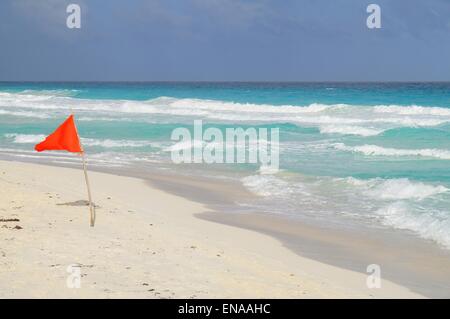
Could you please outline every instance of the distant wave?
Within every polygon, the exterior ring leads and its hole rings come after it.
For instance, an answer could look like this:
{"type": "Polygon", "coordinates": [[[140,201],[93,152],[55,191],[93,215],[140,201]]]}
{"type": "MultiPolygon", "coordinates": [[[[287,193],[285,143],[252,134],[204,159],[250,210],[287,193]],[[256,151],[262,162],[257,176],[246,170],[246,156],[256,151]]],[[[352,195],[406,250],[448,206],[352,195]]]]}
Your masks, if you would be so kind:
{"type": "Polygon", "coordinates": [[[195,141],[183,141],[175,143],[163,149],[163,151],[170,152],[175,152],[184,150],[195,149],[202,149],[207,143],[203,141],[193,140],[195,141]]]}
{"type": "Polygon", "coordinates": [[[83,144],[83,145],[92,146],[98,146],[106,148],[114,148],[129,147],[136,148],[148,146],[153,146],[158,145],[159,147],[159,144],[148,141],[140,140],[120,140],[104,139],[100,139],[82,138],[81,140],[83,144]]]}
{"type": "MultiPolygon", "coordinates": [[[[224,149],[234,149],[236,148],[246,150],[258,150],[259,145],[276,145],[272,142],[261,138],[257,140],[237,140],[232,143],[227,143],[209,142],[196,140],[192,141],[183,141],[177,142],[164,148],[163,150],[168,152],[185,150],[192,149],[201,149],[205,147],[224,149]]],[[[279,147],[281,145],[275,144],[279,147]]]]}
{"type": "Polygon", "coordinates": [[[45,135],[41,135],[23,134],[10,133],[10,134],[3,135],[7,138],[12,139],[13,144],[14,143],[21,144],[27,144],[38,143],[44,140],[46,136],[45,135]]]}
{"type": "MultiPolygon", "coordinates": [[[[38,94],[29,92],[15,93],[0,92],[0,106],[4,111],[15,112],[32,112],[36,110],[44,111],[46,116],[52,112],[75,112],[84,120],[120,120],[124,113],[137,120],[142,119],[154,119],[153,115],[158,115],[158,120],[167,121],[202,119],[213,121],[240,123],[288,123],[318,127],[323,134],[348,134],[364,136],[373,136],[390,129],[402,127],[425,127],[438,126],[450,122],[450,108],[435,107],[386,105],[370,106],[339,104],[325,104],[315,103],[308,105],[282,105],[239,103],[215,100],[162,97],[144,101],[130,100],[81,99],[70,96],[71,92],[49,92],[38,94]]],[[[27,113],[38,117],[41,113],[27,113]]]]}
{"type": "Polygon", "coordinates": [[[392,113],[404,115],[423,115],[446,116],[450,116],[450,108],[428,107],[418,106],[414,105],[406,107],[393,105],[387,106],[380,106],[382,105],[374,107],[375,112],[384,113],[392,113]]]}
{"type": "Polygon", "coordinates": [[[50,116],[42,112],[22,111],[11,111],[0,109],[0,114],[7,115],[9,115],[19,117],[23,117],[36,118],[45,119],[50,118],[50,116]]]}
{"type": "Polygon", "coordinates": [[[450,158],[450,150],[434,149],[406,149],[386,148],[374,145],[348,146],[342,143],[334,143],[333,147],[338,150],[354,152],[363,154],[369,156],[395,156],[399,157],[402,156],[423,157],[436,158],[440,159],[449,160],[450,158]]]}
{"type": "Polygon", "coordinates": [[[320,126],[320,132],[323,133],[329,133],[327,134],[334,133],[348,135],[374,136],[377,135],[381,134],[385,130],[377,129],[367,128],[359,126],[339,125],[322,125],[324,126],[320,126]]]}
{"type": "MultiPolygon", "coordinates": [[[[101,153],[92,153],[88,154],[88,159],[89,165],[105,166],[107,167],[128,165],[136,162],[157,163],[161,163],[160,159],[149,154],[142,154],[128,153],[112,151],[99,152],[101,153]]],[[[60,151],[37,153],[35,150],[27,149],[0,148],[0,153],[3,155],[8,155],[14,157],[21,158],[34,159],[49,160],[55,163],[71,163],[79,165],[81,160],[75,154],[60,151]]]]}
{"type": "MultiPolygon", "coordinates": [[[[136,148],[148,146],[161,147],[159,143],[149,141],[141,140],[123,140],[103,139],[81,138],[82,144],[88,146],[96,146],[106,148],[122,148],[127,147],[136,148]]],[[[38,143],[44,140],[46,136],[40,134],[36,135],[30,134],[22,134],[10,133],[4,135],[7,139],[12,139],[12,143],[21,144],[33,144],[38,143]]]]}

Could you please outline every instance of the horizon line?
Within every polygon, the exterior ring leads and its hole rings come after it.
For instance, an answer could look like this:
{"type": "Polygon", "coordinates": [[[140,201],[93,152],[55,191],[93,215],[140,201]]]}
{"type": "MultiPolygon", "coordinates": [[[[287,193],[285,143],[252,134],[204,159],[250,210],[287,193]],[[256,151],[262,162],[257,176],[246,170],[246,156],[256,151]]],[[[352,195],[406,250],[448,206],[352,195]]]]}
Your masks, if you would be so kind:
{"type": "Polygon", "coordinates": [[[391,83],[413,84],[424,83],[450,83],[450,80],[444,80],[440,81],[434,80],[412,81],[394,80],[366,80],[362,81],[354,80],[349,81],[345,80],[341,81],[333,80],[326,80],[320,81],[316,80],[312,81],[298,80],[289,81],[277,80],[214,80],[210,81],[206,80],[0,80],[0,83],[73,83],[137,83],[180,83],[240,83],[271,84],[269,83],[303,84],[323,84],[327,83],[340,84],[347,84],[358,83],[362,84],[391,83]]]}

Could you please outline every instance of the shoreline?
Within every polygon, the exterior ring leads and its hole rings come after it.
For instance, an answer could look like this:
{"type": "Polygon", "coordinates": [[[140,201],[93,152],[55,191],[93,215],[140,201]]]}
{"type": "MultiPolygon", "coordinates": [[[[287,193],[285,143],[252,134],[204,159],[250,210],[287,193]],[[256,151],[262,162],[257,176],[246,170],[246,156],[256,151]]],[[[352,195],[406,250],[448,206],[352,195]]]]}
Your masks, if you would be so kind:
{"type": "Polygon", "coordinates": [[[81,170],[28,163],[0,161],[2,190],[2,197],[9,199],[0,210],[3,218],[10,216],[20,219],[20,229],[4,228],[0,232],[2,241],[9,243],[1,248],[0,296],[4,298],[20,297],[119,298],[220,298],[391,298],[395,297],[418,298],[423,296],[384,279],[382,289],[367,289],[366,284],[367,275],[330,265],[300,256],[286,247],[278,240],[263,233],[209,221],[195,217],[211,211],[206,206],[151,187],[142,179],[95,172],[90,172],[95,201],[99,205],[97,225],[93,230],[88,225],[88,207],[79,205],[79,201],[86,198],[81,170]],[[74,262],[82,266],[84,289],[66,289],[65,284],[67,274],[65,266],[74,262]]]}
{"type": "Polygon", "coordinates": [[[365,226],[360,229],[338,229],[314,223],[308,223],[283,215],[263,213],[237,207],[236,200],[249,197],[257,197],[242,185],[233,181],[226,181],[197,176],[160,173],[156,172],[148,173],[137,172],[131,173],[127,170],[126,176],[142,177],[152,186],[178,196],[209,206],[209,212],[194,215],[201,219],[266,234],[282,243],[282,245],[300,256],[309,258],[319,262],[357,272],[366,275],[367,266],[371,264],[380,264],[384,278],[408,288],[422,295],[433,298],[448,298],[450,294],[450,251],[433,241],[420,238],[414,232],[395,229],[369,228],[365,226]]]}
{"type": "Polygon", "coordinates": [[[149,180],[151,185],[168,192],[206,205],[211,209],[207,212],[194,215],[198,218],[209,221],[258,232],[276,239],[284,246],[300,256],[312,259],[319,262],[357,272],[366,275],[367,266],[371,264],[380,264],[384,278],[408,288],[422,295],[433,298],[448,298],[450,294],[450,251],[432,241],[421,238],[412,232],[399,230],[363,228],[356,230],[330,228],[325,225],[320,225],[308,223],[287,216],[256,212],[252,210],[242,210],[236,214],[233,199],[248,196],[256,196],[245,189],[242,185],[232,182],[216,183],[214,188],[210,179],[191,176],[178,180],[176,175],[169,176],[165,175],[145,176],[145,180],[149,180]]]}

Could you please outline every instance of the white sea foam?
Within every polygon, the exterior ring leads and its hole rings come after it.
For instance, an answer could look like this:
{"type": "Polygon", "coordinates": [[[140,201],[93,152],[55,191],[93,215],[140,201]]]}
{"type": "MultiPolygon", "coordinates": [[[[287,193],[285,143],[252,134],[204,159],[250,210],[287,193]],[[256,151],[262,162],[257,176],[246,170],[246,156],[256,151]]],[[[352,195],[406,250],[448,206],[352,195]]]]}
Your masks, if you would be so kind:
{"type": "Polygon", "coordinates": [[[227,143],[225,140],[223,143],[215,142],[209,142],[196,140],[190,141],[191,140],[177,142],[163,149],[163,150],[168,152],[186,150],[190,149],[197,148],[201,149],[205,147],[227,149],[242,149],[251,151],[252,150],[258,150],[259,145],[271,145],[279,147],[280,145],[270,141],[261,138],[256,140],[251,139],[239,140],[233,142],[227,143]]]}
{"type": "Polygon", "coordinates": [[[46,136],[40,134],[36,135],[28,134],[17,134],[13,133],[11,134],[5,134],[5,137],[9,139],[13,139],[12,143],[21,144],[31,144],[38,143],[44,140],[46,136]]]}
{"type": "Polygon", "coordinates": [[[395,156],[399,157],[402,156],[425,157],[442,159],[446,160],[450,160],[450,150],[434,149],[406,149],[386,148],[374,145],[348,146],[342,143],[336,143],[332,146],[338,150],[354,152],[363,154],[369,156],[395,156]]]}
{"type": "Polygon", "coordinates": [[[272,113],[281,114],[279,113],[290,114],[316,113],[339,107],[344,105],[327,105],[314,103],[307,106],[280,105],[280,106],[265,104],[238,103],[213,100],[189,99],[176,99],[166,98],[166,101],[169,101],[170,106],[174,108],[185,109],[191,109],[194,105],[196,109],[222,111],[233,111],[251,113],[272,113]]]}
{"type": "Polygon", "coordinates": [[[90,146],[98,146],[106,148],[116,148],[127,147],[136,148],[148,146],[154,146],[158,144],[149,141],[139,140],[123,140],[101,139],[81,138],[81,141],[83,145],[90,146]]]}
{"type": "Polygon", "coordinates": [[[178,151],[187,150],[194,148],[197,148],[202,149],[206,143],[207,142],[195,140],[193,141],[189,140],[187,141],[181,141],[174,144],[163,149],[163,151],[170,152],[174,152],[178,151]]]}
{"type": "Polygon", "coordinates": [[[422,182],[412,181],[406,178],[390,179],[375,178],[366,180],[357,179],[352,177],[344,179],[348,184],[361,189],[362,193],[371,197],[384,200],[406,200],[404,199],[421,200],[436,195],[449,192],[449,189],[441,185],[426,184],[422,182]]]}
{"type": "Polygon", "coordinates": [[[181,99],[166,97],[161,97],[145,101],[119,100],[81,99],[70,97],[70,94],[55,94],[51,92],[46,95],[28,94],[31,92],[19,93],[10,93],[0,92],[0,105],[3,109],[12,108],[16,111],[29,111],[35,109],[51,111],[59,110],[67,112],[74,110],[83,120],[121,118],[123,113],[136,114],[156,114],[190,118],[195,117],[219,121],[248,122],[289,123],[321,126],[323,133],[330,133],[355,134],[365,136],[375,135],[387,129],[409,126],[435,126],[450,122],[450,109],[433,107],[403,106],[364,106],[340,104],[327,105],[316,103],[304,106],[238,103],[214,100],[192,99],[181,99]]]}
{"type": "Polygon", "coordinates": [[[130,118],[126,118],[120,117],[121,118],[115,117],[117,118],[109,117],[80,117],[76,119],[79,121],[91,122],[96,121],[115,122],[130,122],[134,120],[130,118]]]}
{"type": "MultiPolygon", "coordinates": [[[[136,148],[148,146],[158,147],[161,145],[154,142],[142,140],[121,140],[103,139],[81,138],[82,144],[88,146],[97,146],[105,148],[116,148],[127,147],[136,148]]],[[[9,139],[12,139],[12,142],[18,144],[33,144],[38,143],[44,140],[46,136],[41,134],[36,135],[30,134],[21,134],[11,133],[9,134],[5,134],[4,136],[9,139]]]]}
{"type": "Polygon", "coordinates": [[[252,175],[254,176],[249,176],[242,179],[242,182],[245,187],[257,195],[262,196],[284,195],[289,190],[288,183],[272,175],[252,175]]]}
{"type": "Polygon", "coordinates": [[[403,115],[422,115],[445,116],[450,116],[450,109],[446,108],[434,107],[426,107],[414,105],[410,106],[404,106],[392,105],[388,106],[380,105],[374,107],[374,112],[385,113],[393,113],[403,115]]]}
{"type": "Polygon", "coordinates": [[[377,210],[376,214],[382,217],[382,221],[384,224],[395,228],[414,231],[424,238],[432,240],[450,249],[450,219],[449,215],[445,216],[436,216],[440,213],[429,211],[416,211],[406,203],[401,201],[399,202],[395,202],[377,210]]]}
{"type": "Polygon", "coordinates": [[[73,89],[56,89],[54,90],[24,90],[19,93],[19,94],[23,95],[32,96],[37,96],[52,97],[59,96],[63,97],[67,96],[68,97],[72,96],[78,92],[79,92],[79,90],[73,89]]]}
{"type": "Polygon", "coordinates": [[[332,133],[353,135],[370,136],[374,136],[379,134],[383,132],[383,130],[370,128],[361,127],[361,126],[338,125],[322,125],[324,126],[320,126],[320,132],[323,133],[328,133],[328,134],[332,133]]]}
{"type": "MultiPolygon", "coordinates": [[[[110,164],[123,165],[129,164],[133,162],[138,162],[157,163],[161,162],[158,158],[154,158],[146,154],[122,153],[107,151],[99,153],[89,153],[87,157],[88,163],[91,164],[95,163],[99,165],[110,166],[110,164]]],[[[79,155],[60,151],[45,152],[43,153],[37,153],[36,151],[28,150],[4,148],[0,148],[0,153],[16,157],[38,159],[65,161],[72,161],[75,163],[80,163],[79,155]]]]}
{"type": "Polygon", "coordinates": [[[283,170],[278,169],[280,168],[276,168],[269,166],[265,165],[261,165],[258,171],[260,175],[269,175],[276,174],[283,170]]]}
{"type": "MultiPolygon", "coordinates": [[[[20,149],[4,148],[0,148],[0,152],[4,153],[19,154],[36,154],[36,151],[31,149],[20,149]]],[[[59,157],[73,157],[73,154],[65,152],[59,151],[53,151],[52,154],[59,157]]]]}
{"type": "Polygon", "coordinates": [[[47,114],[42,112],[22,111],[11,111],[0,109],[0,114],[6,115],[10,115],[18,117],[26,117],[33,118],[46,119],[51,117],[47,114]]]}
{"type": "Polygon", "coordinates": [[[280,197],[289,198],[291,194],[299,194],[307,196],[311,194],[307,192],[304,185],[298,182],[290,183],[274,175],[266,174],[260,175],[253,175],[242,178],[241,181],[245,187],[253,193],[260,196],[267,197],[273,196],[280,197]]]}
{"type": "Polygon", "coordinates": [[[405,178],[400,179],[391,179],[379,182],[366,193],[372,196],[383,199],[415,199],[422,200],[431,196],[432,196],[450,191],[446,187],[439,185],[430,185],[420,182],[412,182],[405,178]]]}
{"type": "Polygon", "coordinates": [[[336,179],[337,182],[344,181],[353,188],[352,192],[357,192],[357,196],[368,197],[373,208],[363,214],[372,217],[380,217],[383,224],[391,227],[413,231],[423,238],[430,239],[450,248],[450,212],[445,204],[448,200],[450,190],[445,186],[409,180],[405,178],[397,179],[387,179],[377,178],[365,180],[350,177],[343,179],[336,179]]]}

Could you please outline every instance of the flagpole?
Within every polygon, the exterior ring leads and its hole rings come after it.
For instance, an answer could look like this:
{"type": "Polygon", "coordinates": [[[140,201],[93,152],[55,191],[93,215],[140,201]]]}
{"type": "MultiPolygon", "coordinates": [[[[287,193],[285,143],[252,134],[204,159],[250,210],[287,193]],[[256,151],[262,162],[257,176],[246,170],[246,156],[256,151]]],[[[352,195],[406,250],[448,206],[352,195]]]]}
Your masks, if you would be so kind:
{"type": "Polygon", "coordinates": [[[90,226],[93,227],[94,227],[95,223],[95,207],[92,200],[90,185],[87,172],[87,168],[84,150],[81,154],[82,156],[83,167],[88,193],[89,204],[90,210],[90,226]]]}
{"type": "MultiPolygon", "coordinates": [[[[95,205],[93,204],[90,186],[89,180],[87,172],[87,167],[84,149],[80,140],[81,152],[82,161],[85,179],[88,193],[89,206],[90,210],[90,226],[94,228],[96,215],[95,210],[95,205]]],[[[79,137],[78,130],[75,124],[75,129],[78,137],[79,137]]],[[[71,115],[74,115],[73,111],[71,115]]]]}

